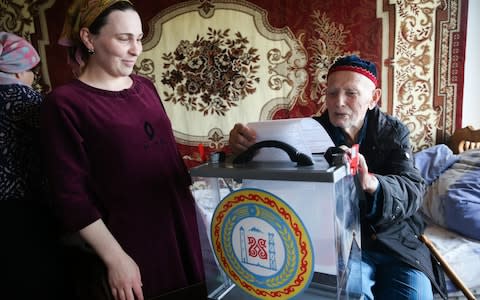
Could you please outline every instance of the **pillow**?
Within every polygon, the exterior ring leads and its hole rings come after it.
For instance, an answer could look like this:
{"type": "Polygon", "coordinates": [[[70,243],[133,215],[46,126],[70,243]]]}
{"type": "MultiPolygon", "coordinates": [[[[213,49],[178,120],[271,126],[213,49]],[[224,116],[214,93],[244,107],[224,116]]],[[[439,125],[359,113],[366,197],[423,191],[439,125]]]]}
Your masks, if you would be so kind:
{"type": "Polygon", "coordinates": [[[414,155],[415,165],[419,170],[422,176],[428,185],[432,184],[440,175],[454,163],[460,158],[452,152],[445,144],[440,144],[425,149],[419,152],[414,155]]]}
{"type": "Polygon", "coordinates": [[[439,176],[427,189],[424,201],[422,208],[422,212],[435,223],[448,229],[456,232],[470,238],[480,240],[480,149],[477,149],[464,152],[458,155],[459,160],[452,165],[439,176]]]}

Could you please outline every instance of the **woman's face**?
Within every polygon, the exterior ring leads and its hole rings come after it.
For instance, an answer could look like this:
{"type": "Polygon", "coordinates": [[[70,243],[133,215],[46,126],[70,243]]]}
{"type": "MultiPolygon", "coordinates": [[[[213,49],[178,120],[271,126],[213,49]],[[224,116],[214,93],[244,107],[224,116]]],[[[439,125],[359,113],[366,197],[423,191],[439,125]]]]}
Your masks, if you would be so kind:
{"type": "Polygon", "coordinates": [[[34,73],[32,70],[28,70],[26,71],[20,72],[16,74],[17,79],[19,80],[26,85],[30,86],[33,84],[34,78],[34,73]]]}
{"type": "Polygon", "coordinates": [[[99,34],[92,36],[92,43],[95,54],[91,55],[88,62],[88,67],[94,67],[98,72],[98,68],[112,77],[118,77],[129,76],[132,72],[137,59],[143,50],[141,40],[143,36],[141,20],[137,12],[133,10],[120,11],[116,10],[108,15],[106,24],[100,30],[99,34]]]}

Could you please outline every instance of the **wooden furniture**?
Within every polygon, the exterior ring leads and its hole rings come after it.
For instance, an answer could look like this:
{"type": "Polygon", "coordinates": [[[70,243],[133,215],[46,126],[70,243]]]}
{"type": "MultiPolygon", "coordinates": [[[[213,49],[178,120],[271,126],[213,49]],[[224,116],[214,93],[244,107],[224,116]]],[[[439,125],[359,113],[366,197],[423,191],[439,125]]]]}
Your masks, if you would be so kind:
{"type": "Polygon", "coordinates": [[[457,129],[451,137],[449,141],[448,145],[452,150],[456,154],[472,149],[480,149],[480,129],[474,129],[471,125],[460,129],[457,129]]]}
{"type": "Polygon", "coordinates": [[[426,245],[439,262],[443,269],[445,273],[459,289],[464,295],[468,300],[477,300],[473,294],[470,290],[464,283],[438,250],[426,235],[422,234],[420,238],[426,245]]]}

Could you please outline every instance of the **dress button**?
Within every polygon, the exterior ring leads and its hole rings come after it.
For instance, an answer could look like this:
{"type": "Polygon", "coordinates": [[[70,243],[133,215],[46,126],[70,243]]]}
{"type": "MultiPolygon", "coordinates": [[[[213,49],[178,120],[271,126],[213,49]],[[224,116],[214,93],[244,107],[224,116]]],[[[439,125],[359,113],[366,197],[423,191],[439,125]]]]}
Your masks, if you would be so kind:
{"type": "Polygon", "coordinates": [[[372,240],[376,240],[377,239],[376,234],[372,234],[371,237],[372,240]]]}

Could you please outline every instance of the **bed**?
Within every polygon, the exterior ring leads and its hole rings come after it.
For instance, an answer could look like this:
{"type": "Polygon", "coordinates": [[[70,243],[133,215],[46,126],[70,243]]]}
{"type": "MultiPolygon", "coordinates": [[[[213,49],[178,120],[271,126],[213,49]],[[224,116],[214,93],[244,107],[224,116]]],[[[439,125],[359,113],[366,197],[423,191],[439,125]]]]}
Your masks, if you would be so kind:
{"type": "Polygon", "coordinates": [[[426,192],[422,210],[428,225],[424,235],[434,248],[444,262],[455,274],[447,277],[447,288],[449,295],[449,299],[480,299],[480,143],[480,130],[476,130],[471,127],[466,127],[456,131],[449,141],[448,146],[443,144],[434,146],[423,150],[415,154],[415,163],[428,185],[426,192]],[[464,287],[463,291],[455,281],[455,275],[464,287]]]}

